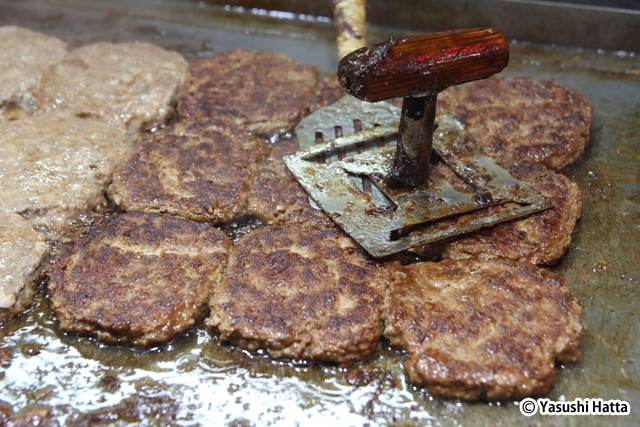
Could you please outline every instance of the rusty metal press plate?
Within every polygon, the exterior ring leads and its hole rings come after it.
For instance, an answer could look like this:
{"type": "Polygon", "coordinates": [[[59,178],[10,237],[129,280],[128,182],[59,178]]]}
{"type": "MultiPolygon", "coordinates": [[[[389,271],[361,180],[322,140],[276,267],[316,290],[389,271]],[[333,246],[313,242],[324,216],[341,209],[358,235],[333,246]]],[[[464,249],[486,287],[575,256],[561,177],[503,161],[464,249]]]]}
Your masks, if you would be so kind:
{"type": "Polygon", "coordinates": [[[473,232],[485,227],[532,214],[551,207],[551,202],[511,175],[483,153],[461,123],[445,111],[438,114],[433,139],[433,151],[472,187],[473,191],[458,189],[444,178],[432,175],[424,188],[409,190],[389,188],[385,182],[395,157],[400,109],[388,103],[369,104],[344,95],[336,102],[310,114],[302,120],[296,132],[301,151],[283,158],[288,168],[313,199],[336,223],[371,255],[378,258],[432,243],[449,237],[473,232]],[[517,207],[503,212],[480,214],[487,208],[512,202],[517,207]],[[336,131],[342,136],[317,144],[319,139],[336,131]],[[454,220],[450,218],[477,211],[473,218],[454,220]]]}

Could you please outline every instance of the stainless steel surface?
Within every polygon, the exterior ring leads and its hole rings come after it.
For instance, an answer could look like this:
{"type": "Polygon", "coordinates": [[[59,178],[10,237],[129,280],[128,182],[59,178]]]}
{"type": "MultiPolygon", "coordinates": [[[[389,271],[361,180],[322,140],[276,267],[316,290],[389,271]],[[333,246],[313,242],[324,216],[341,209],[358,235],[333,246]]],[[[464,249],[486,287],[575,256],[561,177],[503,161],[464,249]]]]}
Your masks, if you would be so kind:
{"type": "Polygon", "coordinates": [[[427,186],[419,188],[390,188],[387,183],[396,153],[400,109],[387,103],[367,104],[344,95],[340,100],[311,114],[302,120],[298,137],[301,148],[305,149],[284,158],[286,165],[314,200],[340,227],[373,256],[379,258],[454,236],[475,231],[498,223],[528,215],[548,208],[553,205],[525,184],[517,180],[482,152],[460,123],[445,111],[436,117],[437,129],[434,133],[433,149],[455,172],[475,189],[471,192],[459,191],[446,180],[432,176],[427,186]],[[451,221],[451,217],[514,201],[521,206],[505,212],[451,221]],[[317,146],[317,141],[327,134],[333,136],[335,128],[339,128],[340,137],[329,138],[317,146]]]}
{"type": "MultiPolygon", "coordinates": [[[[559,367],[550,399],[590,397],[629,400],[632,414],[625,417],[523,417],[514,403],[492,404],[462,404],[431,399],[427,394],[410,386],[402,370],[403,356],[383,345],[371,361],[350,368],[275,362],[257,354],[252,356],[220,344],[200,326],[175,342],[149,352],[109,348],[90,340],[61,334],[41,292],[33,309],[0,330],[0,399],[20,410],[35,403],[51,407],[60,424],[165,425],[375,425],[514,426],[518,425],[621,426],[640,425],[640,113],[640,58],[627,52],[601,53],[580,48],[572,49],[519,43],[511,45],[511,62],[504,74],[552,79],[575,90],[594,103],[594,121],[591,141],[583,159],[566,173],[583,191],[583,213],[571,249],[554,270],[564,275],[583,308],[582,319],[585,326],[581,361],[575,366],[559,367]]],[[[19,24],[61,37],[74,46],[100,40],[146,40],[180,51],[189,59],[237,47],[285,52],[328,73],[337,66],[332,23],[295,13],[272,13],[264,11],[277,2],[262,3],[261,10],[218,9],[194,2],[48,0],[0,0],[0,24],[19,24]]],[[[399,8],[394,16],[388,17],[389,25],[411,22],[423,32],[431,29],[418,14],[412,8],[399,8]]],[[[407,29],[371,27],[367,30],[370,43],[408,34],[407,29]]],[[[531,16],[532,22],[540,22],[545,16],[531,16]]],[[[579,38],[565,44],[582,46],[579,38]]]]}

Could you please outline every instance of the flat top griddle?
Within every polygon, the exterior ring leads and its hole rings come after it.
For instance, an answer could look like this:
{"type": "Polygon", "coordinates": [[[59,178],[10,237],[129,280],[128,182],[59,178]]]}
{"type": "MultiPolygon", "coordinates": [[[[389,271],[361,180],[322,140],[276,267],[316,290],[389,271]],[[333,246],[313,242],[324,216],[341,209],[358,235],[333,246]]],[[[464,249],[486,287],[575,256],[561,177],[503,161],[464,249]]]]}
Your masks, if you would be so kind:
{"type": "MultiPolygon", "coordinates": [[[[506,426],[529,424],[554,425],[639,425],[640,417],[640,134],[640,58],[627,51],[607,52],[512,42],[510,65],[503,74],[552,79],[575,90],[593,102],[594,114],[591,142],[583,159],[566,174],[578,183],[583,195],[583,212],[572,247],[554,270],[564,275],[583,308],[582,319],[585,326],[581,360],[577,365],[556,368],[556,384],[549,397],[553,400],[583,398],[623,399],[631,403],[631,415],[624,417],[523,417],[515,404],[465,404],[434,399],[409,385],[403,370],[404,356],[382,343],[373,360],[348,368],[299,362],[281,362],[224,346],[200,326],[168,345],[148,351],[108,347],[89,339],[61,334],[41,289],[31,310],[0,329],[0,400],[13,405],[15,411],[38,404],[50,407],[61,425],[224,425],[454,425],[483,425],[506,426]]],[[[0,25],[20,25],[60,37],[74,47],[97,41],[149,41],[180,52],[189,60],[237,47],[282,52],[317,67],[322,75],[334,71],[337,65],[333,27],[327,19],[293,13],[269,12],[266,1],[264,9],[213,6],[194,2],[49,0],[1,0],[0,25]]],[[[372,27],[367,37],[371,42],[408,34],[393,28],[372,27]]],[[[235,224],[241,235],[243,224],[235,224]]]]}

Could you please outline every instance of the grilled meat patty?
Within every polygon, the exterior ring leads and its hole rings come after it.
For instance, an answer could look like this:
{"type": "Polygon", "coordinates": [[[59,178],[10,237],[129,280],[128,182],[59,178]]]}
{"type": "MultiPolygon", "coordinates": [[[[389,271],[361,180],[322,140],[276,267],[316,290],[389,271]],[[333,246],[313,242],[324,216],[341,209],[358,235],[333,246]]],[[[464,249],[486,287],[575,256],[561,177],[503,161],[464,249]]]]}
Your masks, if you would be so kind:
{"type": "Polygon", "coordinates": [[[298,63],[287,55],[265,52],[241,50],[232,50],[191,62],[188,76],[178,98],[178,110],[180,119],[214,119],[222,123],[251,131],[259,135],[268,137],[290,131],[301,118],[307,107],[317,80],[317,71],[311,66],[298,63]]]}
{"type": "Polygon", "coordinates": [[[43,235],[33,229],[29,222],[19,215],[14,213],[0,213],[0,325],[21,312],[32,300],[35,286],[35,282],[38,272],[38,268],[49,254],[49,245],[45,243],[43,235]]]}
{"type": "Polygon", "coordinates": [[[0,211],[20,213],[34,225],[58,228],[67,225],[68,221],[89,210],[104,201],[103,192],[117,164],[126,158],[131,146],[120,129],[96,120],[78,118],[67,112],[53,112],[34,117],[28,117],[4,123],[0,128],[0,211]]]}
{"type": "Polygon", "coordinates": [[[369,258],[352,240],[333,229],[314,230],[293,228],[269,227],[254,231],[235,246],[230,256],[229,273],[222,284],[217,288],[210,302],[211,316],[205,324],[219,331],[222,339],[252,351],[262,349],[275,358],[309,359],[345,363],[365,359],[375,350],[381,334],[380,304],[388,275],[381,264],[369,258]]]}
{"type": "Polygon", "coordinates": [[[451,399],[500,401],[545,395],[554,383],[554,362],[570,363],[578,360],[582,326],[579,319],[580,308],[561,276],[527,263],[518,263],[508,260],[490,259],[418,263],[395,270],[384,301],[385,335],[395,347],[408,351],[406,367],[410,379],[415,385],[426,388],[431,395],[451,399]]]}
{"type": "Polygon", "coordinates": [[[592,104],[580,96],[575,92],[554,82],[526,77],[506,77],[495,76],[488,79],[473,82],[461,88],[448,107],[452,114],[463,123],[487,154],[499,160],[518,162],[525,160],[542,164],[554,170],[561,170],[572,164],[583,154],[589,138],[589,132],[592,119],[592,104]]]}
{"type": "Polygon", "coordinates": [[[68,53],[60,63],[51,68],[44,75],[36,93],[37,107],[44,111],[55,109],[66,109],[79,116],[99,119],[126,129],[130,134],[135,135],[138,131],[151,129],[167,122],[175,113],[173,105],[177,92],[185,77],[188,65],[184,58],[177,53],[168,51],[158,46],[142,42],[116,44],[104,42],[100,42],[80,47],[68,53]]]}
{"type": "MultiPolygon", "coordinates": [[[[547,264],[555,262],[564,255],[571,243],[573,230],[581,211],[581,194],[577,185],[561,174],[552,171],[540,164],[525,162],[509,166],[508,171],[516,178],[529,185],[535,190],[552,201],[554,206],[547,210],[522,219],[511,221],[494,226],[444,244],[442,254],[444,258],[458,259],[479,257],[484,258],[498,257],[538,264],[547,264]]],[[[492,211],[501,211],[507,208],[498,206],[490,209],[492,211]]],[[[470,218],[479,214],[471,213],[470,218]]]]}
{"type": "MultiPolygon", "coordinates": [[[[4,108],[26,108],[31,100],[37,85],[46,69],[60,62],[67,52],[65,43],[57,38],[32,31],[28,29],[12,26],[0,27],[0,110],[4,108]]],[[[0,122],[4,116],[0,113],[0,122]]]]}
{"type": "Polygon", "coordinates": [[[123,214],[101,221],[93,227],[88,235],[76,239],[63,247],[60,254],[47,269],[52,306],[60,321],[60,328],[69,332],[92,335],[107,343],[132,345],[145,347],[167,341],[193,325],[198,315],[205,311],[211,292],[226,270],[230,242],[223,232],[210,226],[166,215],[134,212],[123,214]]]}
{"type": "Polygon", "coordinates": [[[297,138],[293,137],[285,141],[273,144],[271,152],[266,164],[262,167],[254,184],[249,193],[247,204],[247,213],[256,216],[266,225],[281,225],[320,228],[333,227],[334,223],[323,211],[313,208],[309,202],[309,196],[288,169],[282,160],[283,156],[294,153],[298,150],[297,138]]]}
{"type": "Polygon", "coordinates": [[[107,194],[125,211],[163,212],[200,222],[225,223],[242,214],[250,187],[258,171],[259,165],[268,150],[266,144],[248,132],[218,125],[215,121],[182,122],[158,131],[148,140],[140,145],[130,158],[116,170],[107,194]]]}

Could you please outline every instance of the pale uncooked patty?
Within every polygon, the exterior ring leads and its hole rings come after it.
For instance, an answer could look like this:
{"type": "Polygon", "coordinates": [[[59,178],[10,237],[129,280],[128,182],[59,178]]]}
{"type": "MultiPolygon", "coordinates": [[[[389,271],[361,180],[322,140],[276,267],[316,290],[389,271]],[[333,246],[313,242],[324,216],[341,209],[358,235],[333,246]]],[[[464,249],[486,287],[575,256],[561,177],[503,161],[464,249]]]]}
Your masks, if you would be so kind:
{"type": "Polygon", "coordinates": [[[114,174],[113,182],[108,191],[110,197],[125,211],[163,212],[200,222],[225,223],[241,215],[252,183],[267,149],[266,144],[255,136],[245,131],[218,125],[213,120],[193,123],[182,122],[156,132],[149,140],[141,144],[129,160],[120,166],[114,174]]]}
{"type": "Polygon", "coordinates": [[[290,131],[301,118],[309,103],[317,80],[317,72],[312,66],[299,63],[286,55],[267,52],[240,50],[231,50],[213,56],[201,59],[191,63],[188,76],[178,98],[178,109],[180,118],[205,119],[212,119],[268,137],[290,131]]]}
{"type": "Polygon", "coordinates": [[[583,329],[579,319],[580,308],[561,276],[527,263],[518,263],[507,260],[491,259],[418,263],[395,270],[384,301],[385,335],[393,345],[408,352],[406,367],[410,379],[415,385],[426,388],[431,395],[449,399],[478,400],[518,400],[525,397],[545,395],[554,383],[554,362],[568,363],[577,361],[580,355],[579,344],[583,329]]]}
{"type": "Polygon", "coordinates": [[[0,324],[19,313],[31,302],[38,268],[49,253],[49,247],[45,242],[42,234],[34,230],[27,220],[17,214],[11,213],[0,213],[0,324]]]}
{"type": "Polygon", "coordinates": [[[127,213],[103,220],[94,226],[88,235],[76,239],[65,246],[46,272],[50,279],[51,303],[60,320],[60,328],[70,332],[92,335],[108,343],[145,346],[166,342],[195,323],[197,317],[205,310],[212,290],[226,270],[230,242],[223,232],[207,224],[196,223],[169,215],[136,213],[127,213]]]}
{"type": "Polygon", "coordinates": [[[453,100],[447,107],[455,117],[463,123],[487,154],[502,161],[529,161],[543,164],[554,170],[561,170],[569,166],[582,156],[589,139],[589,132],[592,119],[592,104],[573,91],[554,82],[526,77],[506,77],[495,76],[489,79],[473,82],[461,88],[453,100]]]}
{"type": "Polygon", "coordinates": [[[231,253],[228,276],[215,292],[210,302],[212,314],[205,324],[220,331],[221,337],[251,351],[262,349],[275,358],[310,359],[343,363],[365,359],[375,350],[381,334],[380,304],[388,275],[381,264],[371,259],[350,239],[336,230],[306,230],[290,228],[268,227],[254,232],[238,243],[231,253]]]}
{"type": "MultiPolygon", "coordinates": [[[[468,236],[444,244],[443,257],[455,259],[472,258],[478,257],[483,258],[497,257],[539,264],[550,264],[561,258],[570,246],[575,225],[581,211],[581,195],[578,186],[563,175],[552,171],[540,164],[525,162],[508,167],[511,174],[550,200],[554,206],[550,209],[519,220],[514,220],[481,230],[468,236]]],[[[501,212],[505,207],[490,208],[490,211],[501,212]]],[[[479,213],[473,213],[468,217],[475,217],[479,213]]]]}
{"type": "Polygon", "coordinates": [[[128,154],[130,146],[120,129],[96,120],[78,118],[67,112],[53,112],[34,117],[30,117],[4,123],[0,128],[0,211],[19,213],[30,220],[31,224],[55,228],[63,227],[70,220],[100,204],[104,200],[103,192],[115,168],[128,154]]]}
{"type": "Polygon", "coordinates": [[[51,68],[43,77],[36,94],[37,107],[45,111],[56,109],[66,109],[79,116],[96,118],[122,127],[132,134],[142,130],[147,130],[165,123],[175,112],[173,105],[177,92],[184,79],[188,65],[181,55],[151,44],[138,42],[117,44],[105,42],[101,42],[81,47],[72,51],[65,56],[61,63],[51,68]]]}
{"type": "MultiPolygon", "coordinates": [[[[65,43],[57,38],[39,33],[23,28],[11,26],[0,27],[0,109],[9,104],[22,108],[26,107],[32,97],[33,93],[45,70],[61,61],[67,52],[65,43]]],[[[0,122],[3,117],[0,113],[0,122]]]]}

